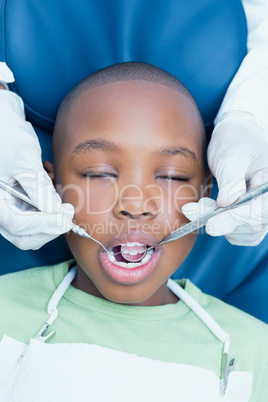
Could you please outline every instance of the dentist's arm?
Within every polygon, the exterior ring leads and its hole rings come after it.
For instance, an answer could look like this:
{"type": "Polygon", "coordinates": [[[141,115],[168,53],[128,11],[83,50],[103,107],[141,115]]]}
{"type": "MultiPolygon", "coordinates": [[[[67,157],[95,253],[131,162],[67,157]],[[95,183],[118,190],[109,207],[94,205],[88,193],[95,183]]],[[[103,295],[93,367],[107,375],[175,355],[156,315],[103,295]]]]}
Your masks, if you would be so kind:
{"type": "MultiPolygon", "coordinates": [[[[188,218],[192,220],[198,217],[202,213],[210,211],[214,208],[228,206],[249,189],[260,185],[268,181],[268,0],[245,0],[242,1],[246,14],[248,26],[248,52],[229,87],[215,121],[215,128],[208,149],[208,163],[211,171],[218,183],[219,193],[216,204],[202,198],[198,204],[192,203],[184,206],[183,211],[188,218]]],[[[208,221],[207,232],[214,236],[224,235],[231,244],[252,246],[259,244],[268,231],[268,194],[258,200],[254,200],[246,205],[231,212],[226,212],[208,221]]]]}
{"type": "Polygon", "coordinates": [[[40,212],[35,211],[0,189],[0,234],[21,249],[37,249],[46,243],[71,229],[73,225],[72,220],[74,213],[73,205],[62,203],[54,188],[51,180],[43,168],[41,157],[41,151],[38,139],[30,123],[25,121],[24,106],[20,97],[9,91],[6,84],[14,81],[12,73],[7,67],[5,63],[0,63],[0,179],[10,184],[17,183],[29,196],[40,212]]]}

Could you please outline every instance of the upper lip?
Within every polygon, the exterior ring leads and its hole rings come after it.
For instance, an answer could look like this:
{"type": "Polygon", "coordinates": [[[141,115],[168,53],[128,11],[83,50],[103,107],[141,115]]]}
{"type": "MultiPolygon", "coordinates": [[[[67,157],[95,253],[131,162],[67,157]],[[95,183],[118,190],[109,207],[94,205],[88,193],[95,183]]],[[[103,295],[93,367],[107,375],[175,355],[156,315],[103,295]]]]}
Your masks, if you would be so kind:
{"type": "Polygon", "coordinates": [[[124,232],[119,235],[119,236],[115,237],[106,243],[105,247],[108,249],[112,248],[119,245],[128,243],[129,242],[138,242],[151,247],[156,247],[160,240],[157,240],[152,234],[141,232],[143,231],[133,231],[129,232],[124,232]]]}

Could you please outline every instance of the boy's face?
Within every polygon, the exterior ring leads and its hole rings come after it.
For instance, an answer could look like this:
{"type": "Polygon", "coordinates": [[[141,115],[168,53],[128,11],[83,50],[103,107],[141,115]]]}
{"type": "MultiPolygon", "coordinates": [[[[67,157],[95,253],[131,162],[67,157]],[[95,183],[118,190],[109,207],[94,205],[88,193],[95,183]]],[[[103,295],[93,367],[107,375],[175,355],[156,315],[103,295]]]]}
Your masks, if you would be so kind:
{"type": "MultiPolygon", "coordinates": [[[[202,125],[193,105],[185,96],[170,88],[160,84],[140,81],[110,83],[87,91],[74,101],[64,122],[56,125],[55,136],[61,135],[61,146],[54,150],[55,166],[55,178],[58,190],[64,202],[72,203],[76,210],[74,221],[105,246],[119,252],[121,244],[136,242],[150,246],[154,246],[173,230],[189,222],[179,209],[186,203],[197,200],[201,197],[205,174],[203,160],[203,130],[202,125]]],[[[65,236],[78,265],[78,273],[73,285],[91,294],[120,303],[147,305],[159,305],[175,302],[175,298],[166,287],[167,280],[183,262],[194,245],[196,234],[191,234],[180,239],[155,248],[148,262],[140,262],[138,266],[119,266],[117,260],[125,261],[120,254],[113,263],[102,247],[93,241],[70,232],[65,236]]],[[[131,250],[141,251],[143,247],[139,246],[131,250]]]]}

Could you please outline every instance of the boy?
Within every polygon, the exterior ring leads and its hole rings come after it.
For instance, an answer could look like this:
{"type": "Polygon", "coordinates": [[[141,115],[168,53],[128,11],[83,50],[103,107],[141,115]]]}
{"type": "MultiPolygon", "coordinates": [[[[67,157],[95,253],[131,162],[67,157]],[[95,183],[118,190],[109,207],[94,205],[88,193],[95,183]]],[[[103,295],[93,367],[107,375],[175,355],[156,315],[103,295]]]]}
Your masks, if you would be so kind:
{"type": "Polygon", "coordinates": [[[173,77],[159,69],[142,63],[124,63],[101,70],[84,80],[67,95],[59,109],[53,139],[54,166],[49,162],[45,163],[64,202],[72,203],[75,207],[75,221],[106,247],[107,253],[99,244],[70,232],[66,238],[75,260],[52,267],[44,267],[8,275],[0,279],[1,317],[0,335],[6,335],[0,345],[0,358],[9,368],[4,370],[0,365],[0,381],[6,400],[33,401],[53,400],[58,401],[88,400],[99,401],[159,401],[165,399],[188,401],[264,401],[268,398],[267,375],[268,330],[265,324],[201,292],[187,280],[179,281],[183,289],[167,281],[189,253],[195,242],[196,232],[177,241],[158,246],[159,242],[172,230],[186,223],[187,219],[181,212],[182,205],[207,194],[208,174],[204,169],[205,132],[198,108],[188,91],[173,77]],[[37,337],[25,348],[29,341],[38,333],[37,337]],[[51,329],[56,331],[56,336],[51,337],[51,329]]]}

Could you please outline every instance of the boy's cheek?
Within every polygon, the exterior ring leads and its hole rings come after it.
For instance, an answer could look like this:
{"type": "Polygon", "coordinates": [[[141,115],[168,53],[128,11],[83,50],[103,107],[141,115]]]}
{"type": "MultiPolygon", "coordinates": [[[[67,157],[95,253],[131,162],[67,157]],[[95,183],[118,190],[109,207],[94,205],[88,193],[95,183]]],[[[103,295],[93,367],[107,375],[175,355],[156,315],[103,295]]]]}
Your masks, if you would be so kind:
{"type": "Polygon", "coordinates": [[[116,198],[117,194],[116,190],[112,187],[108,188],[102,188],[99,186],[90,186],[89,181],[85,181],[85,183],[67,183],[61,184],[56,186],[57,191],[62,198],[63,202],[70,203],[74,206],[76,215],[81,213],[99,216],[104,215],[112,211],[117,201],[116,198]]]}
{"type": "Polygon", "coordinates": [[[180,213],[181,214],[176,213],[178,214],[171,214],[165,217],[165,219],[161,219],[160,227],[159,232],[160,237],[162,238],[168,235],[175,230],[176,230],[187,224],[189,221],[184,215],[180,213]]]}
{"type": "MultiPolygon", "coordinates": [[[[187,218],[182,211],[182,206],[188,203],[193,202],[197,202],[201,198],[202,190],[201,185],[196,185],[187,184],[180,186],[173,192],[170,200],[167,200],[165,213],[161,217],[161,224],[164,229],[165,236],[166,235],[190,222],[187,218]]],[[[194,244],[197,235],[195,233],[192,237],[193,243],[194,244]]],[[[188,241],[189,239],[188,235],[187,237],[188,241]]]]}
{"type": "Polygon", "coordinates": [[[201,198],[202,190],[201,186],[197,186],[190,184],[186,184],[177,188],[175,192],[174,193],[173,199],[174,205],[175,210],[181,215],[182,215],[181,219],[183,219],[183,217],[188,221],[185,217],[182,212],[182,206],[188,203],[192,202],[196,202],[201,198]]]}

